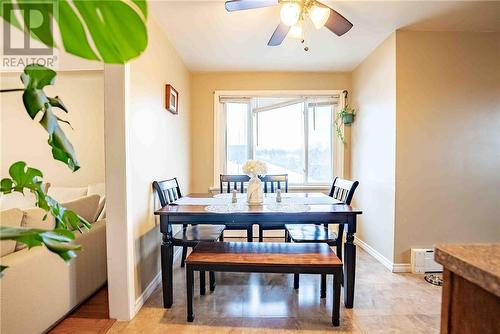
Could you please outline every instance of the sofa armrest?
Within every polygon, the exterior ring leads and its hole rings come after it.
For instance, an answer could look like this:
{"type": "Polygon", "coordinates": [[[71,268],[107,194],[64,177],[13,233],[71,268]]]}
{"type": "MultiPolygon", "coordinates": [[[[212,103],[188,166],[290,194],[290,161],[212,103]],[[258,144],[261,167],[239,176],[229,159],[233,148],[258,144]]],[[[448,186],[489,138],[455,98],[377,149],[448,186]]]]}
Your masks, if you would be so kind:
{"type": "Polygon", "coordinates": [[[82,244],[83,250],[77,253],[78,257],[67,264],[56,255],[50,252],[44,247],[36,247],[15,252],[1,258],[1,264],[10,267],[4,271],[4,276],[0,281],[0,303],[1,333],[36,333],[43,332],[91,295],[106,282],[106,226],[105,221],[100,221],[93,224],[93,228],[81,234],[75,233],[77,243],[82,244]]]}

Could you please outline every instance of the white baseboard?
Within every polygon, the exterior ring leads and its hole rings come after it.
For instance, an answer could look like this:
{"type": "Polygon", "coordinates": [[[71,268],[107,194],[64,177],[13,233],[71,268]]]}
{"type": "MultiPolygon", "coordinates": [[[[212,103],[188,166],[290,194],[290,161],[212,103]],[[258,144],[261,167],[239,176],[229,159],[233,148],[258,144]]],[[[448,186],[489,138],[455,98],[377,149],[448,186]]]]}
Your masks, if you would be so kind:
{"type": "Polygon", "coordinates": [[[402,273],[411,272],[411,264],[407,263],[394,263],[388,259],[372,247],[362,240],[355,236],[355,244],[359,246],[383,265],[390,271],[394,273],[402,273]]]}
{"type": "MultiPolygon", "coordinates": [[[[137,314],[144,304],[156,289],[161,283],[162,278],[161,273],[161,269],[154,278],[149,284],[136,301],[135,304],[135,312],[134,316],[137,314]]],[[[177,257],[181,256],[181,251],[182,249],[180,247],[175,250],[173,260],[174,264],[176,261],[177,257]]]]}
{"type": "Polygon", "coordinates": [[[410,273],[411,271],[411,264],[407,263],[394,263],[393,266],[392,272],[395,273],[410,273]]]}

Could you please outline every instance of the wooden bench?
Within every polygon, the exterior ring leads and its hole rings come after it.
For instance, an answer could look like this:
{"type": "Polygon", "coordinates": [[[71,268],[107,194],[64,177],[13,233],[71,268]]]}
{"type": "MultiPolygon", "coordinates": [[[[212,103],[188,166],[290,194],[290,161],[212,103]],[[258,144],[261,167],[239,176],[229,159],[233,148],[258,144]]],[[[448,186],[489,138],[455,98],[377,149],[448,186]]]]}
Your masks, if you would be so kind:
{"type": "Polygon", "coordinates": [[[218,242],[214,243],[200,242],[186,260],[187,300],[187,321],[191,323],[194,319],[193,304],[193,293],[194,271],[244,272],[314,274],[333,274],[333,299],[332,322],[334,326],[339,326],[340,288],[340,281],[342,269],[342,262],[326,244],[262,243],[234,242],[218,242]]]}

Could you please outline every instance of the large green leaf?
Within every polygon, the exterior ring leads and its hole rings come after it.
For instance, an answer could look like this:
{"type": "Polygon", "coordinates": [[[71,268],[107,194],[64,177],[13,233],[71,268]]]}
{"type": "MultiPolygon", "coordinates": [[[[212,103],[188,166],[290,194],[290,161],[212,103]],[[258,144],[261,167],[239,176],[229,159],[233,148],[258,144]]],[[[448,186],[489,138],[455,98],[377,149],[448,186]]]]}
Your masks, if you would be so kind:
{"type": "Polygon", "coordinates": [[[55,46],[51,26],[50,24],[42,24],[46,21],[51,20],[55,1],[51,0],[25,0],[23,1],[17,1],[17,6],[23,11],[20,13],[32,13],[36,12],[41,13],[41,17],[34,15],[23,15],[24,26],[30,26],[30,34],[42,42],[46,45],[51,47],[55,46]],[[30,20],[39,20],[42,22],[30,22],[30,20]]]}
{"type": "Polygon", "coordinates": [[[1,191],[2,193],[7,194],[14,191],[20,192],[24,194],[24,190],[27,190],[33,193],[36,197],[37,201],[35,204],[39,207],[51,213],[55,219],[57,229],[77,229],[82,232],[81,227],[89,228],[91,227],[90,223],[72,211],[65,208],[51,197],[45,194],[42,187],[42,174],[38,169],[27,167],[25,162],[20,161],[12,165],[9,169],[10,178],[5,178],[0,181],[1,191]]]}
{"type": "MultiPolygon", "coordinates": [[[[2,7],[0,14],[3,18],[14,26],[21,28],[20,24],[17,20],[15,15],[10,15],[10,2],[14,2],[22,12],[24,22],[27,22],[30,11],[39,11],[43,17],[57,22],[63,46],[68,53],[90,60],[101,60],[107,63],[124,63],[140,55],[146,48],[148,39],[146,22],[147,18],[147,5],[145,0],[75,0],[71,1],[65,0],[15,0],[11,1],[1,0],[2,7]]],[[[47,23],[40,26],[29,27],[29,34],[50,47],[54,46],[54,37],[47,23]]]]}
{"type": "MultiPolygon", "coordinates": [[[[75,251],[81,250],[81,246],[71,243],[74,239],[73,233],[69,231],[61,229],[49,230],[33,229],[18,227],[14,227],[0,226],[0,240],[14,240],[26,244],[30,248],[44,245],[52,252],[60,256],[63,260],[68,261],[76,256],[75,251]]],[[[0,272],[4,270],[2,267],[0,272]]]]}
{"type": "Polygon", "coordinates": [[[60,108],[67,113],[67,109],[59,97],[47,97],[43,89],[45,86],[54,84],[56,72],[43,66],[37,65],[28,65],[21,76],[25,89],[23,95],[23,101],[26,109],[30,117],[34,120],[39,112],[43,112],[43,116],[41,117],[40,124],[45,128],[49,135],[48,143],[52,148],[52,154],[55,159],[61,161],[67,165],[71,170],[75,171],[80,168],[75,151],[71,143],[60,126],[59,122],[70,123],[58,117],[53,112],[52,107],[60,108]]]}
{"type": "MultiPolygon", "coordinates": [[[[5,178],[0,181],[0,192],[4,194],[8,194],[14,191],[20,192],[24,194],[25,189],[31,192],[36,196],[36,205],[54,216],[56,223],[55,229],[51,230],[19,228],[4,226],[0,226],[0,240],[12,240],[26,244],[30,248],[45,245],[48,250],[60,256],[63,260],[68,261],[77,256],[75,252],[81,249],[80,245],[73,244],[74,236],[72,230],[78,229],[82,233],[82,227],[89,229],[91,226],[87,221],[72,211],[65,208],[43,191],[42,182],[43,174],[37,169],[28,167],[25,162],[20,161],[13,164],[9,169],[10,178],[5,178]]],[[[0,279],[3,271],[8,267],[0,266],[0,279]]],[[[46,220],[46,216],[42,219],[46,220]]]]}

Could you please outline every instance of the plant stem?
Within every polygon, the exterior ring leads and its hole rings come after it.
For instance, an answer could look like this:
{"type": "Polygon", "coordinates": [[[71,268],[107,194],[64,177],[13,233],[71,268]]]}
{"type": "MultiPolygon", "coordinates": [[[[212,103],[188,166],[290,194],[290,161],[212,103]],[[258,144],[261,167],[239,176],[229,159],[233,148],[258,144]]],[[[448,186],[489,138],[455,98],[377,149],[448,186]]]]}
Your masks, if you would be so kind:
{"type": "Polygon", "coordinates": [[[4,89],[0,90],[0,93],[9,92],[24,91],[24,88],[15,88],[13,89],[4,89]]]}

